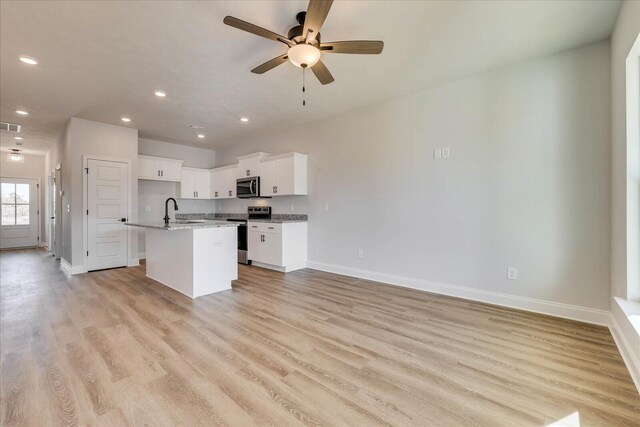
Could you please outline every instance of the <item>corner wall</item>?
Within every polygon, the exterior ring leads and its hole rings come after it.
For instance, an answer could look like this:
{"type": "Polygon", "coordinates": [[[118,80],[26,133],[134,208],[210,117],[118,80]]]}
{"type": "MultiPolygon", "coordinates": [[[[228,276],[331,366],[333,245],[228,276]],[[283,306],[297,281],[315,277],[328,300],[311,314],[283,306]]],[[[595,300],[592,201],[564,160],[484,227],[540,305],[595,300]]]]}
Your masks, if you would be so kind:
{"type": "MultiPolygon", "coordinates": [[[[609,42],[605,41],[558,54],[491,71],[478,76],[304,126],[297,126],[278,133],[249,137],[216,151],[219,166],[235,162],[235,157],[257,151],[279,153],[297,151],[309,154],[309,197],[271,199],[276,212],[287,212],[292,201],[295,211],[309,213],[309,261],[318,268],[376,277],[438,291],[443,289],[506,300],[529,307],[542,304],[567,317],[593,316],[597,323],[608,322],[610,267],[610,105],[609,42]],[[434,148],[451,147],[450,159],[433,160],[434,148]],[[508,266],[518,267],[519,279],[513,282],[505,277],[508,266]],[[364,259],[357,259],[357,249],[364,250],[364,259]]],[[[241,201],[219,201],[218,207],[224,211],[239,210],[241,201]]]]}
{"type": "Polygon", "coordinates": [[[628,291],[629,266],[627,260],[627,236],[629,232],[627,226],[628,168],[627,149],[626,96],[626,59],[640,32],[640,1],[626,1],[622,4],[611,39],[611,150],[612,154],[611,209],[611,285],[610,304],[613,321],[613,334],[615,339],[637,387],[640,391],[640,321],[640,302],[631,302],[626,299],[632,297],[628,291]]]}
{"type": "Polygon", "coordinates": [[[611,230],[612,239],[611,258],[611,297],[627,298],[627,236],[626,218],[627,212],[627,182],[626,99],[626,59],[640,31],[640,1],[624,1],[621,7],[618,18],[611,39],[611,104],[612,186],[611,203],[612,207],[611,230]]]}

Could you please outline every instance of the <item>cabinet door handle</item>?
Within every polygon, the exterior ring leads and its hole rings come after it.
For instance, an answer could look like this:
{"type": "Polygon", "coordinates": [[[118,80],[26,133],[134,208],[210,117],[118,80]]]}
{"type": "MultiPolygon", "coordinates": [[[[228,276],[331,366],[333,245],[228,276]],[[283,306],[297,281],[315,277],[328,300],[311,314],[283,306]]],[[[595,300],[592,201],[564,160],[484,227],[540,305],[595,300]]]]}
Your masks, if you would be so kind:
{"type": "Polygon", "coordinates": [[[218,193],[216,190],[214,196],[217,197],[218,197],[218,193]]]}
{"type": "Polygon", "coordinates": [[[257,226],[253,225],[252,228],[257,228],[257,226]]]}
{"type": "Polygon", "coordinates": [[[160,170],[157,171],[157,175],[159,178],[160,174],[160,170]]]}
{"type": "Polygon", "coordinates": [[[274,227],[267,227],[270,229],[274,229],[274,227]]]}
{"type": "Polygon", "coordinates": [[[163,178],[163,172],[165,171],[161,170],[160,173],[161,171],[161,175],[163,178]]]}
{"type": "Polygon", "coordinates": [[[229,196],[232,196],[232,190],[229,190],[229,196]]]}

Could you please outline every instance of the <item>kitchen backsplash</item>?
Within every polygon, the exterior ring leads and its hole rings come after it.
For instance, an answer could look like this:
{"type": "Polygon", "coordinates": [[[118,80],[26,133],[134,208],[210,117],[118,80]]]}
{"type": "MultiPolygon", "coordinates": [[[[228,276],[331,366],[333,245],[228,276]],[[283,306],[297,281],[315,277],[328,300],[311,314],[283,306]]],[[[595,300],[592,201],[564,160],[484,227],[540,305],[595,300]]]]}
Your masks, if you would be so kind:
{"type": "MultiPolygon", "coordinates": [[[[205,220],[224,219],[231,218],[244,219],[248,218],[246,213],[176,213],[175,218],[179,220],[196,220],[201,219],[205,220]]],[[[271,220],[276,221],[308,221],[308,214],[272,214],[271,220]]]]}

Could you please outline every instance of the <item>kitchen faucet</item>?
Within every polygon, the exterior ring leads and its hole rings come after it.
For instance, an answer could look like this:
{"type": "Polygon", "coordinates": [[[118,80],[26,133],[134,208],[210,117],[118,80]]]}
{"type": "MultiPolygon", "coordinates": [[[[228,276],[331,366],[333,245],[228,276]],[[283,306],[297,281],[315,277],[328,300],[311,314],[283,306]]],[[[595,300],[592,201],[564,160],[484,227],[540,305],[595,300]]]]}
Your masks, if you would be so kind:
{"type": "Polygon", "coordinates": [[[165,226],[168,226],[169,224],[168,205],[169,201],[172,200],[174,204],[174,210],[178,211],[178,208],[176,200],[173,198],[168,198],[165,202],[165,214],[164,218],[165,226]]]}

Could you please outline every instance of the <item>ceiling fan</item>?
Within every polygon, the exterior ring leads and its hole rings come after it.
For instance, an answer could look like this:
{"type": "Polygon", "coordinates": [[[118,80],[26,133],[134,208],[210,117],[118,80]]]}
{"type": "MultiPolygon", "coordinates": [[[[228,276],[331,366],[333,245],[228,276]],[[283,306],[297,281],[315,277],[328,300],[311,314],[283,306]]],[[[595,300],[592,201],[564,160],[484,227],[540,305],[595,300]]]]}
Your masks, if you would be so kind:
{"type": "Polygon", "coordinates": [[[364,40],[344,41],[322,43],[320,30],[330,10],[333,0],[310,0],[306,11],[299,12],[295,17],[299,24],[289,30],[286,37],[245,21],[227,15],[222,22],[228,25],[265,38],[280,42],[288,46],[288,52],[270,60],[250,71],[256,74],[262,74],[284,63],[288,60],[298,67],[305,69],[309,67],[323,85],[333,82],[334,78],[321,60],[321,55],[327,53],[356,54],[380,54],[384,46],[383,41],[368,41],[364,40]]]}

